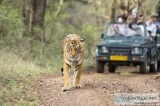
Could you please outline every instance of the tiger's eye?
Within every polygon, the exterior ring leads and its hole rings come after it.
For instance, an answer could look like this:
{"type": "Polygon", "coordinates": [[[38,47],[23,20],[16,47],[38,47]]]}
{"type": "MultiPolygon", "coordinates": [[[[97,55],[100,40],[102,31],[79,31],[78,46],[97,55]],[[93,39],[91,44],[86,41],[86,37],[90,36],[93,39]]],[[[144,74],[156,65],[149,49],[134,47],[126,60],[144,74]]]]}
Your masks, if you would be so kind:
{"type": "Polygon", "coordinates": [[[80,48],[78,44],[76,47],[78,50],[80,48]]]}

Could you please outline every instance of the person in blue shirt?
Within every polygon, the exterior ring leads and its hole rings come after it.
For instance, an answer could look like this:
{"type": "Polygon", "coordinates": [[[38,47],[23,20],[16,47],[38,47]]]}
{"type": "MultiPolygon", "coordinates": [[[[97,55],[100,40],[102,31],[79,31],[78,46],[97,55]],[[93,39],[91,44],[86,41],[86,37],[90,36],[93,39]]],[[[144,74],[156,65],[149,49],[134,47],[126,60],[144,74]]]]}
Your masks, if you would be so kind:
{"type": "Polygon", "coordinates": [[[157,20],[158,16],[157,14],[154,14],[151,16],[153,20],[153,24],[156,25],[157,29],[157,32],[160,32],[160,22],[157,20]]]}
{"type": "Polygon", "coordinates": [[[148,34],[147,34],[150,40],[154,41],[155,38],[157,33],[157,28],[155,24],[154,23],[153,17],[151,16],[147,21],[146,23],[147,27],[146,28],[148,32],[148,34]]]}

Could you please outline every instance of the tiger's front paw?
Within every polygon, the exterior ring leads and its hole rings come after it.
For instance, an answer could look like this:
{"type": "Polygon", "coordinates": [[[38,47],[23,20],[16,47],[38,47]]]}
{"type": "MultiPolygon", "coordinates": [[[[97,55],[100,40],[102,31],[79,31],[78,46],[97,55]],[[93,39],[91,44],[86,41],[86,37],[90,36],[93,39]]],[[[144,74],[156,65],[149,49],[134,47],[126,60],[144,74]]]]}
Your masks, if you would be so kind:
{"type": "Polygon", "coordinates": [[[76,88],[80,88],[84,87],[80,84],[77,84],[72,87],[76,88]]]}
{"type": "Polygon", "coordinates": [[[71,89],[71,87],[64,87],[63,86],[62,91],[67,91],[71,89]]]}

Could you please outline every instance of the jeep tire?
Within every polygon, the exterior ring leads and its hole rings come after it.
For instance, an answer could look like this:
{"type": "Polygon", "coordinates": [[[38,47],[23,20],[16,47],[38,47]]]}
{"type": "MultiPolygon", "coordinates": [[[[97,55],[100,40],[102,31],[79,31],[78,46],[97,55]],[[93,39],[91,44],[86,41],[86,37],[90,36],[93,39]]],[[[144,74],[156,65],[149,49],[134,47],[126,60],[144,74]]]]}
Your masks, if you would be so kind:
{"type": "Polygon", "coordinates": [[[148,72],[148,58],[146,58],[145,61],[140,64],[140,73],[144,74],[148,72]]]}
{"type": "Polygon", "coordinates": [[[104,72],[104,68],[105,62],[99,61],[97,61],[97,72],[99,73],[103,73],[104,72]]]}
{"type": "Polygon", "coordinates": [[[116,65],[115,65],[111,63],[109,63],[108,68],[108,72],[113,73],[114,73],[116,69],[116,65]]]}
{"type": "Polygon", "coordinates": [[[158,67],[157,65],[158,70],[156,71],[160,72],[160,60],[158,60],[158,67]]]}
{"type": "Polygon", "coordinates": [[[150,72],[153,73],[157,72],[158,70],[158,63],[157,58],[155,58],[155,62],[152,64],[150,64],[150,72]]]}

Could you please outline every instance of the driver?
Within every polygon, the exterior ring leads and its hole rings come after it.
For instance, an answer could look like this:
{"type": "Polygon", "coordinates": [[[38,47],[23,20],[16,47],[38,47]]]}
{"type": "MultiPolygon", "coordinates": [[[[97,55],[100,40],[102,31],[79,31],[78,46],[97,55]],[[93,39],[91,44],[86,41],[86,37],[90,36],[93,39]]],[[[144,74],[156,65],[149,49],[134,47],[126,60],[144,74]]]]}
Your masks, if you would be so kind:
{"type": "Polygon", "coordinates": [[[115,24],[114,25],[114,30],[115,34],[124,35],[128,34],[127,33],[127,29],[126,31],[127,26],[128,25],[124,23],[124,20],[122,16],[120,16],[116,19],[119,21],[115,24]]]}

